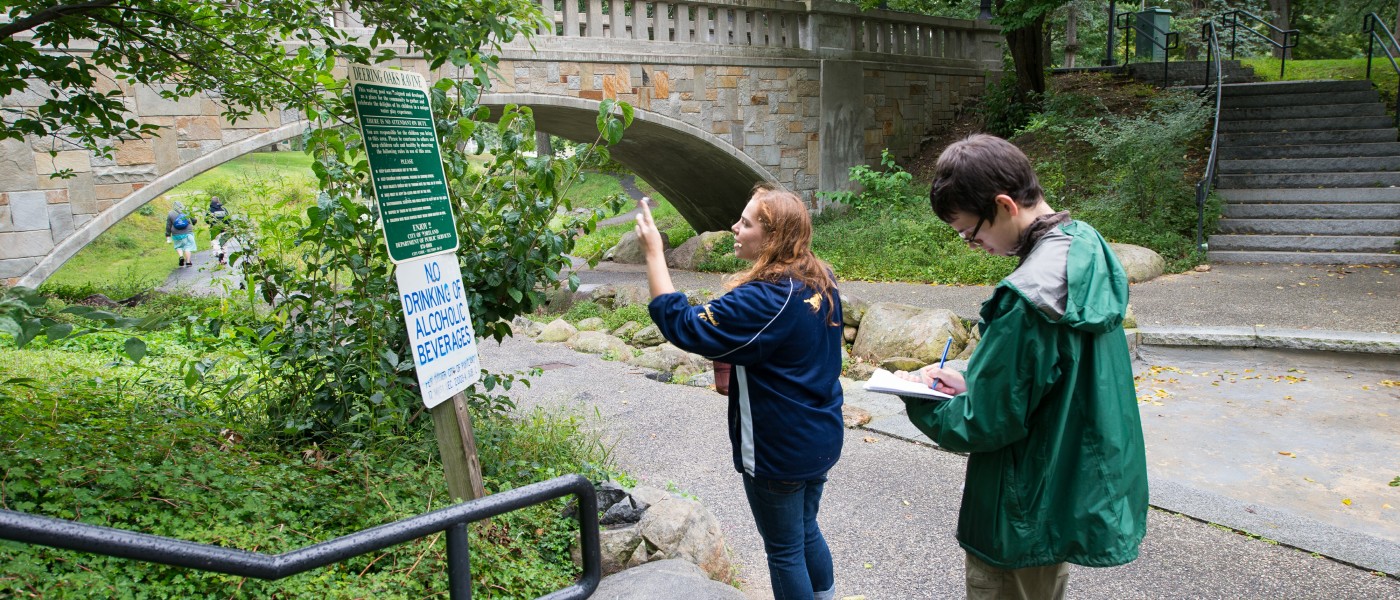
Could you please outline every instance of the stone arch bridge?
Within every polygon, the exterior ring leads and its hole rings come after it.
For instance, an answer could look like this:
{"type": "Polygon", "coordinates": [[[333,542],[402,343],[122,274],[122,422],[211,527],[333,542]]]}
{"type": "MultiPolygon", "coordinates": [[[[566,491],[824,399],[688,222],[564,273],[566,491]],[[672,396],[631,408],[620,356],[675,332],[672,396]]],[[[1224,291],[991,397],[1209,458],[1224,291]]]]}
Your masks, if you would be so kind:
{"type": "MultiPolygon", "coordinates": [[[[817,209],[816,191],[847,189],[850,166],[875,162],[886,147],[899,156],[914,152],[928,129],[952,118],[955,109],[1001,73],[1000,32],[989,24],[884,11],[864,11],[834,1],[732,0],[663,2],[638,0],[540,0],[554,31],[539,31],[531,42],[512,42],[501,53],[500,79],[481,102],[497,108],[509,103],[532,106],[539,131],[581,141],[593,141],[598,104],[606,98],[632,103],[637,118],[612,156],[657,188],[698,231],[725,229],[741,210],[751,186],[759,180],[775,181],[799,192],[817,209]]],[[[139,207],[199,173],[253,150],[300,135],[307,125],[295,111],[264,114],[232,124],[222,118],[216,100],[199,96],[173,101],[161,98],[155,89],[121,83],[120,88],[138,119],[165,127],[157,137],[120,142],[110,160],[86,152],[50,147],[51,140],[0,141],[0,281],[36,286],[93,239],[139,207]],[[62,168],[77,174],[68,180],[48,177],[62,168]]],[[[35,107],[44,97],[31,90],[0,99],[5,107],[35,107]]],[[[429,75],[425,61],[410,55],[389,64],[429,75]]],[[[353,14],[337,14],[337,25],[350,29],[361,27],[353,14]]]]}

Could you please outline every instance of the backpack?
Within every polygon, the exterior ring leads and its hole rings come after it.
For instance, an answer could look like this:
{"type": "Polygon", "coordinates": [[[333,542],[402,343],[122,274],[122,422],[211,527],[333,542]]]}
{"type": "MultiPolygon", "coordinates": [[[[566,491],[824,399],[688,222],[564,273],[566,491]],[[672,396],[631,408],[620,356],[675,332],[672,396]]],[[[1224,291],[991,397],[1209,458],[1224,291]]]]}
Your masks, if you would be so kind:
{"type": "Polygon", "coordinates": [[[190,222],[187,215],[181,213],[173,222],[173,229],[184,229],[190,227],[190,222]]]}

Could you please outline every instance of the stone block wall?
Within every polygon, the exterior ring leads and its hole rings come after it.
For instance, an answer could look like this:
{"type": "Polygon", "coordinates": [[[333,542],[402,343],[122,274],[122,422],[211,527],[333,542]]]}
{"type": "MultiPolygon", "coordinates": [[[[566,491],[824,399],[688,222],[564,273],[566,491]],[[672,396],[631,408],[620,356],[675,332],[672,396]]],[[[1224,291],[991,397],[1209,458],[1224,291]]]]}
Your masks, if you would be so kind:
{"type": "Polygon", "coordinates": [[[910,156],[919,150],[921,139],[935,124],[951,122],[958,107],[968,100],[981,95],[985,89],[986,77],[981,75],[949,74],[938,74],[866,68],[864,72],[863,152],[866,159],[873,165],[879,160],[882,150],[887,149],[896,157],[910,156]]]}
{"type": "Polygon", "coordinates": [[[809,196],[816,191],[819,168],[816,148],[821,122],[820,70],[813,60],[809,66],[775,67],[750,64],[668,65],[651,63],[573,62],[527,60],[503,60],[499,66],[505,80],[494,85],[493,93],[538,93],[598,101],[612,99],[696,126],[753,159],[779,181],[809,196]]]}
{"type": "MultiPolygon", "coordinates": [[[[210,98],[199,96],[174,100],[161,97],[159,89],[119,81],[114,84],[138,121],[162,127],[158,135],[115,142],[111,156],[104,157],[76,148],[72,141],[57,137],[0,141],[0,280],[13,284],[72,233],[159,177],[220,148],[280,126],[285,116],[279,113],[257,115],[233,124],[221,116],[222,106],[210,98]],[[72,175],[65,178],[52,177],[63,170],[72,175]]],[[[43,103],[45,95],[30,89],[0,98],[0,106],[7,108],[34,108],[43,103]]],[[[116,81],[109,76],[98,81],[116,81]]]]}

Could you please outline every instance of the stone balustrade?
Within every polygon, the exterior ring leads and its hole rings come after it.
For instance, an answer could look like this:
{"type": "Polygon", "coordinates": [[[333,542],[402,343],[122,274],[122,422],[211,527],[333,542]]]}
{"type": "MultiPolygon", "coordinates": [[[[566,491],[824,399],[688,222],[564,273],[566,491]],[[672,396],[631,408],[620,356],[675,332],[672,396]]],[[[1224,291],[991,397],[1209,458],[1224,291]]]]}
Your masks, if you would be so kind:
{"type": "MultiPolygon", "coordinates": [[[[973,22],[885,10],[861,10],[854,5],[827,0],[796,2],[788,0],[674,1],[618,0],[536,0],[550,29],[540,28],[534,32],[536,36],[642,41],[805,50],[819,57],[853,53],[966,60],[984,58],[978,51],[987,48],[998,36],[995,30],[973,22]]],[[[339,27],[350,29],[364,27],[356,14],[337,10],[333,22],[339,27]]]]}

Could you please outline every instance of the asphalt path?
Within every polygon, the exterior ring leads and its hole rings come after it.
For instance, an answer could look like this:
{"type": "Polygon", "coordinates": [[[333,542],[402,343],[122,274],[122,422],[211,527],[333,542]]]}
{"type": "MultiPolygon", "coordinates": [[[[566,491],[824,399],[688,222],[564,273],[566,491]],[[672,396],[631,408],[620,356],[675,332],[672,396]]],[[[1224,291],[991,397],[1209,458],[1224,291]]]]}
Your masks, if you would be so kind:
{"type": "MultiPolygon", "coordinates": [[[[481,349],[483,366],[494,371],[514,371],[548,363],[566,364],[532,378],[532,386],[511,391],[523,411],[537,406],[581,415],[610,447],[614,463],[643,482],[684,491],[699,498],[720,520],[744,592],[753,599],[771,598],[761,544],[750,517],[725,433],[726,400],[711,390],[653,382],[639,369],[524,338],[485,343],[481,349]]],[[[848,430],[842,459],[831,472],[820,517],[836,564],[837,597],[864,596],[867,600],[963,597],[963,554],[953,537],[965,460],[962,456],[865,429],[848,430]]],[[[1126,566],[1103,569],[1071,567],[1070,598],[1400,598],[1400,580],[1154,508],[1140,559],[1126,566]]],[[[1208,272],[1171,275],[1131,286],[1131,302],[1139,324],[1171,326],[1262,326],[1289,329],[1400,333],[1400,281],[1396,268],[1289,265],[1217,265],[1208,272]]],[[[843,281],[842,291],[865,299],[947,309],[974,318],[990,287],[843,281]]],[[[165,289],[220,294],[219,280],[230,270],[212,268],[201,252],[193,268],[174,271],[165,289]]],[[[641,266],[606,263],[577,272],[584,284],[646,284],[641,266]]],[[[677,289],[724,289],[721,275],[674,271],[677,289]]]]}
{"type": "MultiPolygon", "coordinates": [[[[643,370],[572,351],[562,345],[513,338],[499,345],[489,341],[480,349],[484,367],[510,371],[551,363],[569,365],[544,371],[528,388],[511,391],[522,411],[538,407],[579,415],[609,444],[615,464],[645,483],[693,494],[715,514],[722,526],[745,593],[754,599],[771,598],[761,544],[745,503],[739,474],[734,471],[725,429],[726,399],[710,390],[655,382],[643,376],[643,370]]],[[[963,456],[866,430],[847,429],[843,457],[829,475],[820,520],[835,561],[838,598],[862,595],[868,600],[963,597],[963,552],[952,538],[965,464],[963,456]]],[[[1400,581],[1305,552],[1240,534],[1173,513],[1152,510],[1140,559],[1123,567],[1100,569],[1071,567],[1070,597],[1089,599],[1170,598],[1400,598],[1400,581]]]]}

